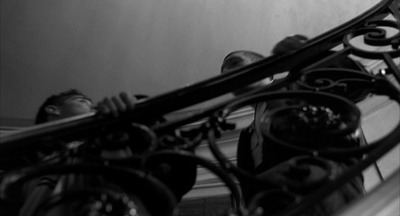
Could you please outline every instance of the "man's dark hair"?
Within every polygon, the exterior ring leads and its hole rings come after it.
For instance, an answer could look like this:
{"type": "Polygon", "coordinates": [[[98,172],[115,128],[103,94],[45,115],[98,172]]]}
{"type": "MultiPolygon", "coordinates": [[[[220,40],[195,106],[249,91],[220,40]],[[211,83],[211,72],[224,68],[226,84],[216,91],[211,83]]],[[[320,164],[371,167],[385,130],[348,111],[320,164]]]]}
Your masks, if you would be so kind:
{"type": "Polygon", "coordinates": [[[226,60],[231,56],[234,55],[238,54],[242,54],[248,57],[253,60],[259,60],[263,58],[264,58],[264,56],[258,53],[252,51],[246,50],[236,50],[238,51],[234,51],[226,55],[221,66],[221,72],[225,65],[226,60]]]}
{"type": "Polygon", "coordinates": [[[73,96],[82,96],[87,99],[90,100],[89,98],[78,90],[74,89],[70,89],[70,90],[53,95],[47,98],[43,104],[40,107],[36,116],[35,120],[35,124],[39,124],[44,123],[48,121],[48,114],[46,111],[46,107],[50,105],[54,105],[56,106],[60,105],[67,99],[73,96]]]}

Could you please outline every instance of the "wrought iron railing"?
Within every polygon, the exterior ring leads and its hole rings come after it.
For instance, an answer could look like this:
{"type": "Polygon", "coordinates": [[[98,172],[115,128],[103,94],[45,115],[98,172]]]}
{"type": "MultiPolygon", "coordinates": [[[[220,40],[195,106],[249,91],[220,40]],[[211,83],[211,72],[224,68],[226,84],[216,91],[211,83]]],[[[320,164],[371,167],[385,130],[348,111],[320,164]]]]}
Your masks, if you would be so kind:
{"type": "MultiPolygon", "coordinates": [[[[88,115],[42,125],[2,136],[0,147],[0,157],[5,158],[19,157],[28,151],[35,152],[59,143],[66,138],[74,140],[87,139],[89,144],[84,150],[97,151],[118,146],[131,148],[135,155],[122,159],[105,159],[81,152],[60,151],[54,159],[32,165],[17,165],[3,173],[0,191],[1,207],[12,212],[21,207],[22,198],[16,191],[28,182],[42,176],[63,176],[68,181],[37,208],[32,210],[32,215],[47,215],[59,207],[68,204],[85,213],[94,212],[104,215],[173,215],[178,202],[170,188],[151,174],[170,162],[171,158],[181,164],[186,163],[204,167],[217,175],[231,192],[233,199],[231,212],[225,215],[257,216],[263,214],[258,207],[262,206],[265,215],[297,215],[308,214],[319,202],[351,181],[400,142],[400,124],[382,138],[367,145],[359,145],[362,139],[359,133],[361,113],[354,103],[367,99],[369,95],[384,95],[400,106],[400,72],[398,60],[400,56],[400,0],[384,0],[361,15],[311,40],[301,48],[282,56],[272,56],[222,75],[168,93],[153,97],[137,105],[132,111],[117,118],[98,115],[88,115]],[[263,102],[272,102],[279,100],[284,101],[289,106],[274,110],[264,117],[262,131],[265,138],[279,157],[269,169],[260,175],[254,175],[230,162],[220,150],[216,141],[224,132],[235,127],[226,120],[231,113],[245,106],[263,102]],[[288,72],[286,76],[264,87],[224,101],[181,118],[166,121],[163,116],[228,93],[257,81],[284,72],[288,72]],[[325,174],[310,183],[300,183],[292,178],[277,178],[278,172],[305,164],[324,170],[325,174]],[[386,66],[377,73],[366,69],[326,68],[329,63],[341,61],[348,56],[364,59],[380,61],[386,66]],[[332,178],[330,161],[344,160],[348,158],[357,158],[358,162],[348,167],[339,175],[332,178]],[[205,140],[218,163],[216,164],[192,153],[205,140]],[[244,205],[242,191],[236,182],[254,185],[256,192],[251,201],[244,205]],[[272,209],[265,200],[272,204],[271,199],[282,199],[286,205],[272,209]],[[364,45],[375,47],[374,51],[356,45],[352,41],[362,37],[364,45]],[[181,130],[183,126],[202,120],[201,124],[187,131],[181,130]],[[124,139],[110,139],[107,135],[124,133],[124,139]],[[131,169],[131,160],[140,161],[140,166],[131,169]],[[318,57],[330,50],[336,50],[322,59],[318,57]],[[289,86],[296,88],[285,91],[278,90],[289,86]],[[386,32],[383,28],[390,28],[392,32],[386,32]],[[145,206],[146,211],[142,211],[140,206],[145,206]]],[[[179,177],[187,174],[178,172],[179,177]]]]}

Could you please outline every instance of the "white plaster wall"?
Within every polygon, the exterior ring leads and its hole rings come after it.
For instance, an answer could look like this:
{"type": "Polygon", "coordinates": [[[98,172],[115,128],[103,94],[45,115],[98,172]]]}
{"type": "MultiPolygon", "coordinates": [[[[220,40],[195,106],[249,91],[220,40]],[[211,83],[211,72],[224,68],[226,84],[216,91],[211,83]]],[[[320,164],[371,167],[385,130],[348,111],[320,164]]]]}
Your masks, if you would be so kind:
{"type": "Polygon", "coordinates": [[[222,59],[228,52],[238,49],[248,49],[257,51],[267,55],[275,43],[287,35],[299,33],[313,37],[350,19],[374,5],[377,0],[242,0],[1,0],[1,85],[0,93],[1,105],[0,110],[1,118],[22,119],[32,119],[40,103],[50,94],[59,92],[71,88],[78,88],[96,100],[123,91],[153,95],[172,90],[217,75],[222,59]]]}

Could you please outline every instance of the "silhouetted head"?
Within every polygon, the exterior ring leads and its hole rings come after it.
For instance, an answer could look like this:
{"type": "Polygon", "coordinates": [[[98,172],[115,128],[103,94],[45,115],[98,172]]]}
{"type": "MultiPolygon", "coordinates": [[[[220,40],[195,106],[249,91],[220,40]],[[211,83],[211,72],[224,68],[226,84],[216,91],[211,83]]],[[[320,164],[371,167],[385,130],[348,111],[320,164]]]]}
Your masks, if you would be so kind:
{"type": "Polygon", "coordinates": [[[88,113],[96,111],[91,99],[79,91],[75,89],[70,90],[53,95],[47,98],[43,104],[40,107],[36,116],[35,124],[38,124],[60,119],[79,115],[88,113]]]}
{"type": "MultiPolygon", "coordinates": [[[[227,73],[242,67],[256,62],[259,61],[264,58],[264,56],[258,53],[250,51],[243,50],[239,50],[230,53],[225,57],[221,66],[221,73],[227,73]]],[[[266,85],[267,84],[271,82],[271,78],[267,78],[234,91],[233,94],[237,96],[238,95],[266,85]]]]}

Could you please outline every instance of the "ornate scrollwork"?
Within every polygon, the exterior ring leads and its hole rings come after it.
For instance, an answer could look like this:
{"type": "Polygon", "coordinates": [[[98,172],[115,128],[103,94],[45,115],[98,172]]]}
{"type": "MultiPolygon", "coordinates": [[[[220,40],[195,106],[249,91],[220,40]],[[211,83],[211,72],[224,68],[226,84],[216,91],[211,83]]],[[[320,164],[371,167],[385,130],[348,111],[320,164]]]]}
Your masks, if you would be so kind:
{"type": "Polygon", "coordinates": [[[326,92],[336,94],[349,99],[354,102],[358,102],[364,99],[373,91],[374,85],[374,76],[367,74],[364,72],[347,69],[331,68],[327,68],[323,69],[317,69],[305,72],[301,77],[297,83],[299,88],[306,90],[326,92]]]}
{"type": "Polygon", "coordinates": [[[344,45],[351,48],[351,52],[356,55],[361,57],[375,59],[382,59],[382,54],[386,53],[393,58],[398,57],[400,54],[399,45],[400,47],[400,29],[398,25],[395,21],[389,20],[372,20],[374,21],[367,22],[364,28],[356,29],[345,35],[343,41],[344,45]],[[373,46],[377,48],[385,47],[388,49],[382,51],[378,50],[374,51],[365,47],[358,46],[353,43],[352,44],[352,40],[363,35],[363,42],[367,45],[373,46]],[[396,32],[392,35],[388,35],[387,31],[382,27],[387,27],[391,28],[396,32]]]}

